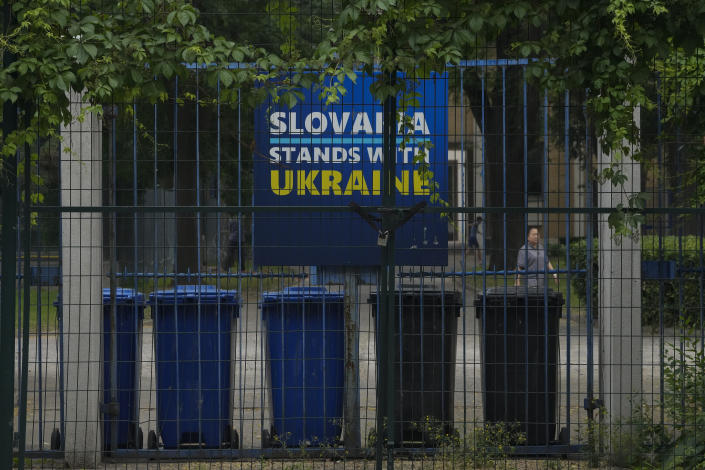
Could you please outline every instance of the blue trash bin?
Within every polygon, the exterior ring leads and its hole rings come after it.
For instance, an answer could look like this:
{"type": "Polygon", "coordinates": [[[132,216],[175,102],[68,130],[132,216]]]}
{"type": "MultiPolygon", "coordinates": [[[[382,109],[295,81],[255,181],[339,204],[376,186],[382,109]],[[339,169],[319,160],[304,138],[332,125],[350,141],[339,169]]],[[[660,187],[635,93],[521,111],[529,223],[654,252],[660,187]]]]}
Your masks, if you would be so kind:
{"type": "MultiPolygon", "coordinates": [[[[138,366],[141,358],[141,344],[145,302],[142,294],[132,289],[117,288],[115,293],[116,319],[115,325],[117,352],[116,362],[117,368],[116,387],[119,410],[116,417],[103,413],[103,450],[112,450],[112,422],[117,419],[117,448],[141,448],[143,438],[138,425],[139,413],[139,399],[137,387],[140,370],[138,366]]],[[[111,402],[111,347],[113,335],[111,333],[111,296],[109,287],[102,290],[103,298],[103,371],[103,399],[106,404],[111,402]]]]}
{"type": "MultiPolygon", "coordinates": [[[[234,320],[239,314],[239,296],[236,290],[217,290],[214,286],[184,285],[151,293],[149,299],[152,310],[156,368],[158,431],[165,449],[193,446],[205,448],[238,447],[238,438],[231,425],[232,408],[230,383],[231,345],[231,332],[234,320]]],[[[150,447],[155,447],[156,443],[150,432],[150,447]]]]}
{"type": "Polygon", "coordinates": [[[273,429],[263,431],[263,447],[282,445],[289,447],[326,445],[335,444],[339,439],[342,428],[344,384],[344,314],[342,293],[330,293],[320,287],[287,288],[280,292],[264,292],[262,302],[262,313],[267,333],[268,362],[271,376],[273,419],[273,429]]]}

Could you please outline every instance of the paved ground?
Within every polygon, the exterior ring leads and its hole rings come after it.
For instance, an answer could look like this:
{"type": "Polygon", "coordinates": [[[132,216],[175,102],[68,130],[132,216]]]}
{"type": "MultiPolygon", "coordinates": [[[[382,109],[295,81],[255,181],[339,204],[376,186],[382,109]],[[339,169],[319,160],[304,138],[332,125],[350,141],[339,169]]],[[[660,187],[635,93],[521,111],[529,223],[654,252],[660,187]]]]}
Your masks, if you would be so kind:
{"type": "MultiPolygon", "coordinates": [[[[255,460],[253,461],[161,462],[124,463],[101,463],[100,468],[106,470],[375,470],[375,460],[319,461],[312,460],[302,461],[269,461],[255,460]]],[[[511,470],[573,470],[598,468],[604,470],[617,470],[620,468],[606,464],[602,464],[597,467],[593,467],[586,461],[578,461],[554,459],[502,459],[481,465],[471,461],[437,458],[411,460],[395,460],[394,470],[447,469],[451,468],[462,469],[511,470]]],[[[62,463],[60,462],[35,460],[27,464],[26,468],[54,468],[62,463]]],[[[382,468],[387,469],[386,460],[382,468]]]]}

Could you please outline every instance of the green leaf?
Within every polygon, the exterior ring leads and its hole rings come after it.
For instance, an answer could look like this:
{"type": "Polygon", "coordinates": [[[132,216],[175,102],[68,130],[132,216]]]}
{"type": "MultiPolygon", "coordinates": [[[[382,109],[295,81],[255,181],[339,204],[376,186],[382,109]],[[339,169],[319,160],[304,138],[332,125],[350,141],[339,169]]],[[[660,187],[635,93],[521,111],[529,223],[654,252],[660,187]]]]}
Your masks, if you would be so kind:
{"type": "Polygon", "coordinates": [[[92,35],[95,31],[95,26],[92,24],[83,24],[80,29],[84,36],[87,35],[92,35]]]}
{"type": "Polygon", "coordinates": [[[180,11],[177,13],[177,17],[179,21],[182,26],[187,26],[189,23],[190,19],[190,15],[185,11],[180,11]]]}
{"type": "Polygon", "coordinates": [[[167,79],[172,77],[174,72],[174,70],[170,63],[162,62],[160,65],[160,73],[167,79]]]}
{"type": "Polygon", "coordinates": [[[233,79],[233,74],[228,70],[220,70],[218,74],[218,77],[220,81],[224,87],[230,87],[232,84],[234,80],[233,79]]]}
{"type": "Polygon", "coordinates": [[[94,45],[92,44],[84,44],[83,47],[90,57],[94,59],[96,58],[98,52],[98,48],[94,45]]]}
{"type": "Polygon", "coordinates": [[[153,0],[141,0],[141,6],[142,10],[146,13],[152,13],[154,10],[154,4],[153,0]]]}
{"type": "MultiPolygon", "coordinates": [[[[77,58],[79,54],[79,53],[83,53],[81,46],[79,43],[73,43],[66,48],[66,52],[69,57],[72,57],[77,58]]],[[[81,62],[80,59],[79,62],[81,62]]]]}
{"type": "Polygon", "coordinates": [[[234,61],[238,62],[242,62],[244,59],[245,55],[243,51],[239,49],[234,49],[231,55],[234,61]]]}
{"type": "Polygon", "coordinates": [[[68,23],[68,18],[69,16],[68,11],[64,10],[54,10],[53,14],[53,18],[57,23],[60,27],[65,28],[68,23]]]}
{"type": "Polygon", "coordinates": [[[182,51],[182,60],[188,63],[194,62],[196,58],[196,54],[194,50],[191,48],[187,48],[182,51]]]}
{"type": "Polygon", "coordinates": [[[75,37],[79,36],[81,32],[80,25],[75,23],[68,28],[69,35],[75,37]]]}
{"type": "Polygon", "coordinates": [[[0,101],[9,101],[13,103],[17,100],[17,95],[6,90],[2,90],[4,91],[0,91],[0,101]]]}
{"type": "Polygon", "coordinates": [[[142,77],[136,68],[131,68],[130,72],[130,76],[133,82],[136,83],[141,83],[142,81],[142,77]]]}
{"type": "Polygon", "coordinates": [[[239,83],[243,83],[247,80],[248,76],[248,72],[244,70],[238,70],[235,74],[236,79],[239,83]]]}
{"type": "Polygon", "coordinates": [[[298,101],[296,96],[294,93],[287,91],[288,92],[284,92],[281,96],[282,101],[286,104],[286,106],[290,109],[294,108],[298,101]]]}
{"type": "Polygon", "coordinates": [[[68,87],[66,83],[61,75],[57,75],[55,78],[55,85],[60,91],[64,92],[68,91],[68,87]]]}
{"type": "Polygon", "coordinates": [[[484,22],[483,16],[477,15],[470,18],[469,23],[470,29],[475,33],[476,33],[480,32],[483,26],[484,22]]]}

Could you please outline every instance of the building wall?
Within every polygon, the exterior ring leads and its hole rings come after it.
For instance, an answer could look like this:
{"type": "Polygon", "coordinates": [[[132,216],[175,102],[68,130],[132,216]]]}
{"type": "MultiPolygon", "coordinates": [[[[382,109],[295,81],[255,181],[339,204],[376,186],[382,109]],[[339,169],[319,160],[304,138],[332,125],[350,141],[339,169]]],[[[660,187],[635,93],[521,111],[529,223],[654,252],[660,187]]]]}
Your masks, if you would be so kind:
{"type": "MultiPolygon", "coordinates": [[[[460,106],[460,97],[451,93],[449,97],[448,125],[449,133],[449,165],[456,165],[459,159],[458,152],[464,152],[465,180],[455,179],[456,186],[449,189],[455,193],[465,192],[465,207],[484,207],[483,191],[482,132],[466,99],[464,105],[460,106]]],[[[585,177],[586,173],[584,160],[571,157],[570,161],[566,162],[564,150],[553,138],[549,144],[547,175],[545,186],[547,193],[547,206],[553,208],[574,208],[587,207],[585,177]]],[[[551,242],[564,242],[567,233],[572,238],[586,236],[587,215],[583,214],[548,214],[534,213],[527,216],[528,225],[538,225],[551,242]]],[[[543,207],[543,194],[529,195],[529,207],[543,207]]],[[[458,203],[462,198],[456,197],[452,201],[458,203]]],[[[470,214],[468,221],[475,215],[470,214]]]]}

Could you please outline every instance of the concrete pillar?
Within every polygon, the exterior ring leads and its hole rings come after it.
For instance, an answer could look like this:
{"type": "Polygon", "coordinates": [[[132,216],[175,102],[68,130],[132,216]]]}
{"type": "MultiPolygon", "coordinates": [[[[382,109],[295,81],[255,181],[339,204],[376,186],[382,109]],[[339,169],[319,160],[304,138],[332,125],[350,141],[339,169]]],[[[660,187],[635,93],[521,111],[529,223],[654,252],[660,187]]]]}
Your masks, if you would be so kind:
{"type": "MultiPolygon", "coordinates": [[[[62,278],[63,324],[65,433],[62,437],[65,444],[65,460],[72,467],[93,467],[99,464],[102,437],[100,403],[102,344],[101,332],[102,314],[102,214],[98,212],[64,212],[61,220],[62,245],[62,278]]],[[[101,124],[96,115],[88,114],[82,122],[75,120],[60,129],[62,139],[60,173],[62,206],[102,206],[102,152],[101,124]]],[[[72,116],[78,116],[83,103],[81,94],[70,93],[72,116]]]]}
{"type": "MultiPolygon", "coordinates": [[[[448,150],[448,160],[449,166],[455,166],[456,172],[456,181],[449,181],[449,188],[453,193],[457,195],[457,205],[464,208],[467,207],[466,167],[465,150],[456,150],[448,150]]],[[[461,243],[467,243],[466,235],[468,218],[466,212],[461,212],[457,214],[456,234],[456,240],[461,243]]],[[[454,202],[450,199],[449,204],[454,202]]]]}
{"type": "MultiPolygon", "coordinates": [[[[599,268],[600,382],[600,394],[606,413],[603,418],[610,425],[625,423],[631,418],[633,407],[641,401],[642,385],[642,336],[641,313],[641,244],[639,239],[624,237],[616,241],[608,224],[608,214],[600,214],[598,218],[599,224],[599,268]]],[[[641,191],[641,173],[640,164],[632,159],[630,155],[625,155],[620,165],[628,179],[622,187],[613,186],[611,182],[602,183],[599,188],[599,208],[609,208],[622,204],[628,208],[628,196],[641,191]]],[[[613,161],[613,156],[605,152],[598,145],[598,164],[601,171],[613,161]]],[[[639,109],[634,111],[634,122],[639,124],[639,109]]],[[[611,431],[619,431],[611,426],[611,431]]],[[[632,147],[632,153],[638,149],[632,147]]]]}

